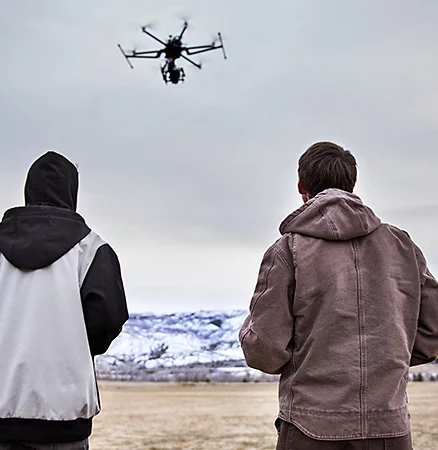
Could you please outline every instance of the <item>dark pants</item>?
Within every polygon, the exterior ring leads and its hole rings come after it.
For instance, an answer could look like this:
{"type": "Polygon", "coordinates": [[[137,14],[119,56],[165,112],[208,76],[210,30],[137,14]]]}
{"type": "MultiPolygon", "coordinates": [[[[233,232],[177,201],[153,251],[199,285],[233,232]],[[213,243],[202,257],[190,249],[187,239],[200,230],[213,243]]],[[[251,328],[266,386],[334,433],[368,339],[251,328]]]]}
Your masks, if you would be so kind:
{"type": "Polygon", "coordinates": [[[330,441],[316,440],[309,437],[303,433],[296,427],[293,424],[283,421],[277,419],[276,424],[278,435],[277,450],[412,450],[411,437],[410,433],[404,437],[376,439],[363,439],[344,441],[330,441]]]}
{"type": "Polygon", "coordinates": [[[89,446],[88,439],[85,440],[74,442],[54,444],[28,443],[25,442],[21,443],[0,443],[0,450],[88,450],[89,446]]]}

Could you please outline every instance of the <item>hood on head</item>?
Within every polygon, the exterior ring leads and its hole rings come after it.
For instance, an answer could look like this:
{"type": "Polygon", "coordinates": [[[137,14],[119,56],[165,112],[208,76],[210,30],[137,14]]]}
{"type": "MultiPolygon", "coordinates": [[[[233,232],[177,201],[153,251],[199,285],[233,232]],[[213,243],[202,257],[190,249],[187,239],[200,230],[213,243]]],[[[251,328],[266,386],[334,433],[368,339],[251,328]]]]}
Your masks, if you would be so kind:
{"type": "Polygon", "coordinates": [[[28,172],[25,187],[25,205],[46,205],[69,209],[76,212],[78,193],[78,172],[75,166],[65,157],[53,151],[49,151],[36,160],[31,166],[28,172]]]}
{"type": "Polygon", "coordinates": [[[90,232],[90,228],[86,224],[83,218],[76,212],[78,188],[78,173],[76,168],[73,164],[60,154],[50,151],[35,161],[29,169],[25,186],[25,198],[26,206],[13,208],[5,212],[3,219],[0,224],[0,253],[14,266],[23,270],[34,270],[43,268],[53,263],[63,256],[90,232]]]}
{"type": "Polygon", "coordinates": [[[363,204],[359,197],[354,194],[338,189],[327,189],[317,195],[287,217],[280,225],[280,234],[296,233],[326,240],[347,240],[367,235],[374,231],[379,226],[381,222],[371,209],[363,204]]]}

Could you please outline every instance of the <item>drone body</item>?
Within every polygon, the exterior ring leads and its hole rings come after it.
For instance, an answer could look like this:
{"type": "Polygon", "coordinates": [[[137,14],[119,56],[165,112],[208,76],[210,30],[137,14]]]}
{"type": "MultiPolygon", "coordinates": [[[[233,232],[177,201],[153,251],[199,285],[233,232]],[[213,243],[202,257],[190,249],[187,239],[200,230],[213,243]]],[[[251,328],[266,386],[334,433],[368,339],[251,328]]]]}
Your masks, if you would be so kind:
{"type": "Polygon", "coordinates": [[[180,34],[174,37],[171,35],[166,43],[147,30],[147,27],[142,27],[142,31],[149,36],[163,45],[164,47],[158,50],[144,51],[139,52],[135,50],[128,54],[123,49],[118,43],[118,46],[131,68],[133,67],[129,59],[134,58],[159,59],[164,53],[165,61],[161,68],[162,77],[166,84],[169,82],[176,84],[185,80],[185,74],[183,68],[176,66],[175,61],[179,58],[186,60],[201,70],[201,64],[193,61],[183,54],[192,55],[206,52],[222,48],[224,59],[226,59],[226,55],[221,35],[222,34],[218,33],[218,40],[209,45],[194,46],[190,47],[183,45],[182,40],[184,34],[189,24],[185,21],[183,28],[180,34]]]}

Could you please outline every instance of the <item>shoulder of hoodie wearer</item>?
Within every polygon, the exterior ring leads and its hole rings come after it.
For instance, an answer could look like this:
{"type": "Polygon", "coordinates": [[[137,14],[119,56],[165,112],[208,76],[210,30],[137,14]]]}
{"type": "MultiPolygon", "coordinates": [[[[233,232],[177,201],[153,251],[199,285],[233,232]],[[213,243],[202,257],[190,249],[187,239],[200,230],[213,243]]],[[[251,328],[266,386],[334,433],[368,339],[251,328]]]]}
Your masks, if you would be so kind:
{"type": "Polygon", "coordinates": [[[121,264],[117,254],[111,245],[102,240],[100,244],[96,250],[92,260],[84,277],[83,283],[81,287],[81,295],[86,296],[87,292],[94,289],[93,286],[97,283],[107,286],[110,290],[113,297],[118,291],[122,296],[119,298],[125,299],[122,270],[121,264]],[[114,289],[115,286],[119,286],[115,290],[114,289]]]}
{"type": "Polygon", "coordinates": [[[106,256],[110,256],[111,258],[115,258],[118,262],[118,255],[117,253],[110,243],[109,243],[99,234],[93,230],[91,229],[89,234],[86,237],[93,235],[95,239],[101,242],[97,249],[96,254],[96,255],[100,255],[104,254],[106,256]]]}
{"type": "Polygon", "coordinates": [[[120,265],[120,261],[119,260],[118,255],[114,249],[108,242],[104,241],[104,244],[99,248],[103,251],[101,253],[105,252],[106,255],[110,257],[116,261],[118,265],[120,265]]]}
{"type": "Polygon", "coordinates": [[[119,266],[120,264],[117,252],[114,249],[111,244],[107,242],[105,238],[104,238],[98,233],[92,229],[90,229],[90,232],[83,238],[82,243],[86,239],[90,239],[94,241],[91,245],[96,247],[95,253],[95,257],[93,259],[94,262],[96,258],[100,261],[103,258],[114,260],[119,266]]]}

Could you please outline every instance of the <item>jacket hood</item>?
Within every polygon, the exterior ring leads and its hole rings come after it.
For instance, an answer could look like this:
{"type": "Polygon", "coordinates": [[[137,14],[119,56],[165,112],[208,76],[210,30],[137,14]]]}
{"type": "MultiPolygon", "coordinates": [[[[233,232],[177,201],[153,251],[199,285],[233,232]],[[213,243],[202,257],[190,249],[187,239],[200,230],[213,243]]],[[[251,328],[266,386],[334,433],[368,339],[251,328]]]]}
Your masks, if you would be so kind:
{"type": "Polygon", "coordinates": [[[47,266],[55,262],[71,249],[91,231],[81,216],[75,212],[77,204],[78,188],[78,172],[75,166],[60,154],[50,151],[42,156],[33,163],[28,172],[25,187],[25,207],[12,208],[6,212],[0,225],[0,251],[9,262],[16,267],[23,270],[36,270],[47,266]]]}
{"type": "Polygon", "coordinates": [[[25,187],[25,205],[46,205],[69,209],[75,212],[77,207],[78,187],[78,172],[75,166],[67,159],[63,156],[55,152],[49,151],[36,160],[31,166],[28,172],[25,187]]]}
{"type": "Polygon", "coordinates": [[[280,232],[282,235],[286,233],[296,233],[322,239],[338,241],[343,240],[347,240],[359,237],[369,234],[379,227],[381,222],[371,209],[363,204],[359,197],[351,193],[337,189],[327,189],[317,195],[287,217],[283,221],[280,226],[280,232]]]}
{"type": "Polygon", "coordinates": [[[9,262],[16,267],[23,270],[36,270],[47,266],[58,260],[86,236],[90,233],[90,229],[80,215],[67,209],[38,205],[34,206],[18,207],[6,211],[0,226],[0,251],[9,262]]]}

